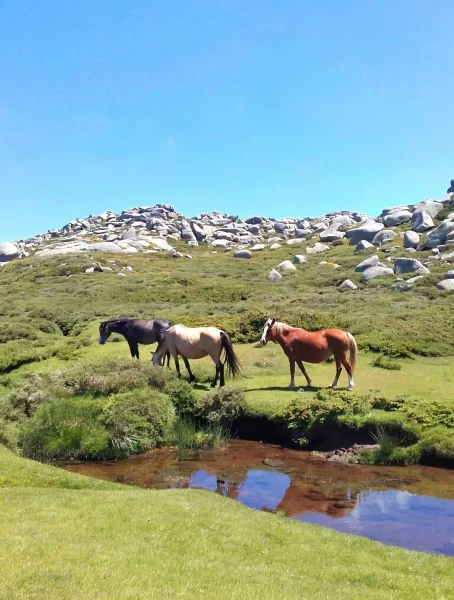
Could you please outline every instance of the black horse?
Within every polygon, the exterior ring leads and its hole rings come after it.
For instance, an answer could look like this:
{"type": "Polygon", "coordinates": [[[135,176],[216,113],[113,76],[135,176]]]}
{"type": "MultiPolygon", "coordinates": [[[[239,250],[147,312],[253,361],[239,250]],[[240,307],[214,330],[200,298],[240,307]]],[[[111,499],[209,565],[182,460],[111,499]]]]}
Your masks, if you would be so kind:
{"type": "MultiPolygon", "coordinates": [[[[123,335],[128,343],[132,358],[139,358],[138,344],[149,345],[161,341],[163,334],[173,324],[165,319],[142,320],[140,319],[115,319],[101,322],[99,329],[99,344],[104,345],[112,333],[117,333],[123,335]]],[[[168,368],[170,364],[170,353],[166,352],[168,368]]]]}

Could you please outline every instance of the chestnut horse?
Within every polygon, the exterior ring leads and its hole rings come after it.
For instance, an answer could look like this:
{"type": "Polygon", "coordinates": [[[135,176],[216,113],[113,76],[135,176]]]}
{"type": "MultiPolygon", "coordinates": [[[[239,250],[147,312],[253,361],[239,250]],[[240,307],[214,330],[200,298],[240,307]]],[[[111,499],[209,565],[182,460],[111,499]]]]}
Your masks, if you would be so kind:
{"type": "Polygon", "coordinates": [[[264,346],[269,340],[280,344],[289,361],[291,379],[289,388],[295,387],[295,362],[307,379],[307,386],[311,388],[311,381],[304,366],[303,362],[320,363],[334,355],[336,363],[336,374],[333,382],[330,387],[337,387],[343,365],[348,375],[348,391],[354,387],[353,374],[356,365],[357,347],[354,337],[349,333],[339,329],[329,329],[311,332],[299,328],[295,328],[281,322],[277,322],[273,319],[267,319],[260,341],[264,346]],[[349,360],[346,359],[349,351],[349,360]]]}

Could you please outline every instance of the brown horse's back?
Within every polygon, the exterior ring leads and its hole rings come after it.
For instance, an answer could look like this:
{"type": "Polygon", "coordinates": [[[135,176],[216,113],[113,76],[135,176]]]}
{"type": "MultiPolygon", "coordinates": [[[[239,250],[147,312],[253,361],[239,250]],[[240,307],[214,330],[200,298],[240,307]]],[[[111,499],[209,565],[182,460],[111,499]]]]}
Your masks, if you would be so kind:
{"type": "Polygon", "coordinates": [[[286,342],[284,348],[285,354],[291,354],[298,361],[313,363],[317,363],[324,362],[333,355],[338,355],[346,353],[349,347],[349,340],[346,332],[339,329],[329,329],[311,332],[295,328],[291,328],[286,335],[286,342]]]}

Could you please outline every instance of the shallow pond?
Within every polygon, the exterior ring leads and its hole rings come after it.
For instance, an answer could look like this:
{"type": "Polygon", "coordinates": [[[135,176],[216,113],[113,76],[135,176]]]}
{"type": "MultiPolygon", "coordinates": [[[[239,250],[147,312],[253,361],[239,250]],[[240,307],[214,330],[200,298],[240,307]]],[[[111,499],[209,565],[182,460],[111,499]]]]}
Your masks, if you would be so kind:
{"type": "Polygon", "coordinates": [[[325,462],[307,453],[244,440],[233,440],[221,449],[201,451],[197,457],[179,460],[175,450],[164,448],[116,462],[73,462],[64,466],[68,470],[110,481],[156,489],[179,488],[201,488],[230,497],[254,509],[274,512],[281,511],[293,519],[319,524],[344,532],[364,536],[381,542],[411,549],[454,556],[454,471],[428,467],[375,467],[325,462]]]}

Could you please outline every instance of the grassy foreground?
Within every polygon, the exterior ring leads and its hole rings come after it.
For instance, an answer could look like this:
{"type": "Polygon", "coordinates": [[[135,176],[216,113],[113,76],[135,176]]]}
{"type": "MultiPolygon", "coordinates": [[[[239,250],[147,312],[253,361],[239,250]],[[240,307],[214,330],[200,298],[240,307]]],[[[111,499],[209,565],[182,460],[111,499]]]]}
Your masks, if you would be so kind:
{"type": "Polygon", "coordinates": [[[0,598],[84,599],[191,598],[234,598],[375,599],[405,598],[426,599],[451,599],[454,576],[452,559],[406,551],[322,528],[251,510],[232,501],[207,492],[191,490],[149,491],[96,481],[17,457],[0,448],[0,598]]]}

